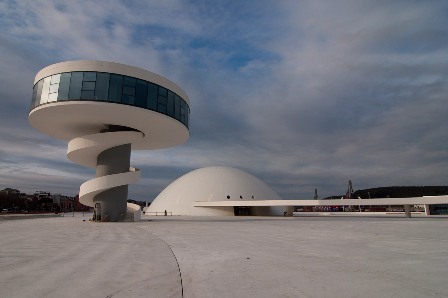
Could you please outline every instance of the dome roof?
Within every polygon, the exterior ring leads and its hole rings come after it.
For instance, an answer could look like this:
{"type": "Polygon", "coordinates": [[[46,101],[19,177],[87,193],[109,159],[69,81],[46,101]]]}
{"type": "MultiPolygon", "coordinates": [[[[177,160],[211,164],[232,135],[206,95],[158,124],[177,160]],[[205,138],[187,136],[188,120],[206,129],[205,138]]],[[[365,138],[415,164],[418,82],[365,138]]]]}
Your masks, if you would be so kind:
{"type": "MultiPolygon", "coordinates": [[[[150,214],[153,212],[163,212],[166,210],[174,215],[234,215],[233,207],[220,207],[210,208],[193,206],[194,201],[222,201],[227,200],[232,201],[251,200],[275,200],[282,199],[270,187],[254,176],[241,170],[229,167],[217,166],[198,169],[188,173],[174,181],[159,194],[153,202],[146,210],[150,214]]],[[[260,207],[250,207],[255,209],[260,207]]],[[[254,214],[258,212],[251,212],[254,214]]]]}

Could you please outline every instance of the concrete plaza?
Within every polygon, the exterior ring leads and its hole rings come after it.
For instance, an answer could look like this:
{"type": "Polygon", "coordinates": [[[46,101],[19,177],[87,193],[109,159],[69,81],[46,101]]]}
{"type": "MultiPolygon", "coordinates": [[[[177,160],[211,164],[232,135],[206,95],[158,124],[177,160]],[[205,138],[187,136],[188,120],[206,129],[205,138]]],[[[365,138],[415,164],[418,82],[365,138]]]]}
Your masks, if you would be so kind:
{"type": "Polygon", "coordinates": [[[448,217],[432,217],[416,216],[409,219],[399,215],[361,217],[349,216],[257,217],[143,217],[143,222],[127,223],[92,223],[80,214],[70,217],[0,221],[0,297],[244,297],[448,297],[448,217]]]}

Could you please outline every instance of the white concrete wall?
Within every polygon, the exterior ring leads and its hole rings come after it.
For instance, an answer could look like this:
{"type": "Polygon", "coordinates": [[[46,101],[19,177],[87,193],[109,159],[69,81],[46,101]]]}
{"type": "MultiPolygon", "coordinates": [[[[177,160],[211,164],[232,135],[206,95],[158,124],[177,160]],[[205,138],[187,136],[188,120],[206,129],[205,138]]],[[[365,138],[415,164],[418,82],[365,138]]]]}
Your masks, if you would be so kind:
{"type": "Polygon", "coordinates": [[[140,206],[136,204],[132,203],[127,203],[127,212],[131,214],[131,221],[132,221],[136,222],[141,220],[141,214],[142,212],[140,206]]]}

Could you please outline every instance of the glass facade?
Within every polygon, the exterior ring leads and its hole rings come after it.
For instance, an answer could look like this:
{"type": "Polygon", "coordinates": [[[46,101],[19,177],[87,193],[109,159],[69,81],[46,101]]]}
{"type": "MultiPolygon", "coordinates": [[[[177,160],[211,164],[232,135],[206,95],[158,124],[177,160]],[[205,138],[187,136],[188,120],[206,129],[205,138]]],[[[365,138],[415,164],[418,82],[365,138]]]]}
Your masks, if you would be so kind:
{"type": "Polygon", "coordinates": [[[102,101],[129,105],[147,109],[161,113],[177,120],[184,124],[188,129],[189,125],[189,107],[186,101],[172,91],[153,83],[139,79],[122,75],[102,72],[78,72],[80,71],[56,74],[42,79],[34,85],[31,106],[31,110],[38,106],[58,101],[102,101]]]}

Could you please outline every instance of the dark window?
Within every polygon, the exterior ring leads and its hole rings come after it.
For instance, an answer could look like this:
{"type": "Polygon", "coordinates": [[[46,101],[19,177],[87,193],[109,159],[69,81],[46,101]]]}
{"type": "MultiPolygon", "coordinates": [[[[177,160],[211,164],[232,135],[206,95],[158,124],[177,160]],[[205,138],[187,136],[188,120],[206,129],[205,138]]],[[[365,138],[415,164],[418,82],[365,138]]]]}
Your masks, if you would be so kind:
{"type": "Polygon", "coordinates": [[[137,79],[125,76],[124,75],[123,86],[123,94],[121,100],[121,102],[126,104],[130,104],[134,105],[135,97],[134,99],[135,93],[135,88],[136,80],[137,79]]]}
{"type": "Polygon", "coordinates": [[[163,87],[159,86],[159,95],[166,97],[167,97],[167,89],[163,87]]]}
{"type": "Polygon", "coordinates": [[[86,81],[96,81],[97,79],[97,73],[95,72],[84,72],[84,75],[83,80],[86,81]]]}
{"type": "Polygon", "coordinates": [[[137,106],[141,107],[146,108],[147,100],[147,89],[148,89],[146,81],[141,80],[137,80],[136,84],[135,95],[135,99],[134,104],[137,106]]]}
{"type": "Polygon", "coordinates": [[[175,119],[180,120],[180,109],[181,99],[180,97],[176,95],[175,98],[175,119]]]}
{"type": "Polygon", "coordinates": [[[181,103],[180,116],[180,120],[182,123],[186,124],[186,104],[182,99],[181,103]]]}
{"type": "Polygon", "coordinates": [[[108,96],[109,86],[110,74],[108,73],[97,73],[97,77],[95,93],[95,99],[98,100],[107,100],[108,96]]]}
{"type": "Polygon", "coordinates": [[[70,84],[69,97],[69,99],[80,99],[81,93],[82,84],[83,78],[83,73],[81,72],[72,72],[70,84]]]}
{"type": "Polygon", "coordinates": [[[110,78],[109,95],[109,101],[114,102],[120,102],[121,100],[122,92],[123,76],[115,74],[111,74],[110,78]]]}
{"type": "Polygon", "coordinates": [[[165,106],[165,112],[166,110],[167,102],[167,98],[160,95],[158,97],[158,108],[160,105],[165,106]]]}
{"type": "Polygon", "coordinates": [[[90,99],[90,100],[95,98],[94,91],[92,90],[86,90],[88,91],[83,90],[81,93],[81,99],[90,99]]]}
{"type": "Polygon", "coordinates": [[[147,108],[152,110],[157,111],[157,104],[158,90],[158,86],[152,83],[148,83],[147,105],[147,108]]]}
{"type": "Polygon", "coordinates": [[[158,112],[165,114],[167,114],[167,106],[162,104],[159,104],[158,107],[158,112]]]}
{"type": "Polygon", "coordinates": [[[129,104],[134,105],[134,98],[135,100],[134,96],[130,95],[124,94],[123,93],[121,102],[125,104],[129,104]]]}
{"type": "Polygon", "coordinates": [[[174,99],[175,97],[173,92],[169,91],[168,90],[167,107],[167,115],[173,117],[174,117],[174,99]]]}
{"type": "Polygon", "coordinates": [[[58,101],[68,99],[69,94],[70,82],[71,77],[71,73],[62,73],[60,79],[58,97],[58,101]]]}
{"type": "Polygon", "coordinates": [[[167,114],[167,98],[160,95],[158,97],[158,104],[157,111],[164,114],[167,114]]]}
{"type": "Polygon", "coordinates": [[[130,95],[134,96],[135,94],[135,87],[128,86],[124,85],[123,88],[123,94],[130,95]]]}
{"type": "Polygon", "coordinates": [[[128,86],[135,87],[136,81],[136,79],[131,77],[124,76],[124,81],[123,85],[128,86]]]}
{"type": "Polygon", "coordinates": [[[91,91],[95,90],[95,82],[88,81],[84,81],[82,86],[82,90],[85,91],[91,91]]]}

